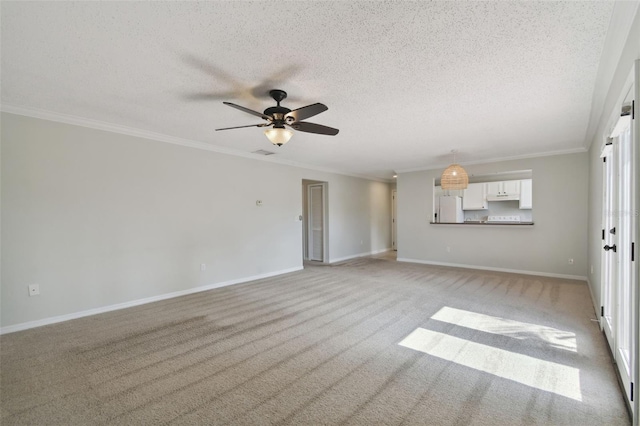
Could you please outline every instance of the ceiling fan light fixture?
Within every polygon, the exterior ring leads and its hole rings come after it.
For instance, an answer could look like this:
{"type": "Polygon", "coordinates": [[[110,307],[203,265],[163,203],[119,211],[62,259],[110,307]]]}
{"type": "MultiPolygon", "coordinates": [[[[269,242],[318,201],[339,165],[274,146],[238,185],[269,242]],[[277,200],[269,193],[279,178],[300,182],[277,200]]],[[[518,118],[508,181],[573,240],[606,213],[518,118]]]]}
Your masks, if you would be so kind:
{"type": "Polygon", "coordinates": [[[264,131],[264,133],[269,140],[270,140],[273,145],[281,146],[289,141],[293,135],[293,132],[283,127],[272,127],[274,128],[269,128],[264,131]]]}

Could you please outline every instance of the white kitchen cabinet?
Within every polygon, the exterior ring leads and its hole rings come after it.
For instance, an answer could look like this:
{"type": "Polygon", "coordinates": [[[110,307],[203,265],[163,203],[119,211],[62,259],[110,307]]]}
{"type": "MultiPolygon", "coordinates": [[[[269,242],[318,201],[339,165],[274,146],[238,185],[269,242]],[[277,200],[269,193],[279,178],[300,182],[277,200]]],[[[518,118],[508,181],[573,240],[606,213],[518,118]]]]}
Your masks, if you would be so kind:
{"type": "Polygon", "coordinates": [[[486,210],[488,207],[487,198],[486,200],[487,190],[487,183],[472,183],[468,185],[467,189],[464,190],[462,204],[464,210],[486,210]]]}
{"type": "Polygon", "coordinates": [[[487,194],[490,196],[496,196],[501,194],[502,192],[502,182],[491,182],[487,183],[487,194]]]}
{"type": "Polygon", "coordinates": [[[504,181],[503,184],[504,192],[508,195],[520,195],[521,188],[520,185],[520,181],[516,180],[511,180],[513,181],[504,181]]]}
{"type": "Polygon", "coordinates": [[[532,209],[532,179],[524,179],[520,181],[520,202],[519,209],[532,209]]]}
{"type": "Polygon", "coordinates": [[[490,201],[513,200],[518,200],[520,197],[520,180],[512,180],[508,181],[491,182],[487,183],[487,199],[490,201]]]}

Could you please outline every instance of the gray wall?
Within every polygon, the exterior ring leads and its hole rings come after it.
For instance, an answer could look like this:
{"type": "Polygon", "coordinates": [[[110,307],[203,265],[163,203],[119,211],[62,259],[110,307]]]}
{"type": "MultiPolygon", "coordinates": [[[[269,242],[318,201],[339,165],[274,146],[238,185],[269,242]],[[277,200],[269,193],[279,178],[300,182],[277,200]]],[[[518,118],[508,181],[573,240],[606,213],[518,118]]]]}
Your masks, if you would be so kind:
{"type": "Polygon", "coordinates": [[[326,181],[329,185],[329,256],[332,260],[390,249],[390,188],[386,183],[232,156],[93,129],[3,113],[1,140],[2,253],[1,326],[5,327],[58,317],[212,285],[302,268],[302,224],[295,218],[302,213],[302,179],[326,181]],[[28,297],[27,284],[40,284],[41,296],[28,297]],[[202,263],[208,265],[205,271],[199,270],[202,263]],[[256,206],[256,200],[263,200],[263,206],[256,206]]]}
{"type": "Polygon", "coordinates": [[[586,277],[587,267],[586,239],[588,198],[588,153],[578,153],[466,166],[468,174],[479,175],[529,169],[533,171],[533,226],[434,225],[428,223],[432,220],[433,204],[432,190],[434,179],[439,177],[443,170],[433,170],[398,174],[398,259],[496,269],[510,270],[561,276],[586,277]],[[574,259],[573,266],[568,263],[569,257],[574,259]]]}

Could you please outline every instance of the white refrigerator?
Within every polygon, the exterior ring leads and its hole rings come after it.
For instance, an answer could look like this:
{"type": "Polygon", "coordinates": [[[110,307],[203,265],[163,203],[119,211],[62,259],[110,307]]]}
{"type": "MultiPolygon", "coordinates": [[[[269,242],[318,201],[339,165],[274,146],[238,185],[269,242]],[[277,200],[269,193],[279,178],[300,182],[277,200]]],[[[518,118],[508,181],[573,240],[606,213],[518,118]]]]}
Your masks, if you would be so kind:
{"type": "Polygon", "coordinates": [[[462,209],[462,198],[459,196],[441,196],[439,200],[439,204],[438,221],[441,223],[464,223],[464,213],[462,209]]]}

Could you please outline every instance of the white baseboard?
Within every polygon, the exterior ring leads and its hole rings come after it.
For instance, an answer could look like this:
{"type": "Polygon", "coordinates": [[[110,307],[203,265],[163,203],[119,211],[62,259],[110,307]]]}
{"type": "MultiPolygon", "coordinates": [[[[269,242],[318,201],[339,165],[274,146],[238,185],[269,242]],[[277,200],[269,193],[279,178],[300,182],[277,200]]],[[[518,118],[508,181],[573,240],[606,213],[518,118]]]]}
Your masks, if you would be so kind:
{"type": "Polygon", "coordinates": [[[331,259],[330,259],[329,263],[336,263],[356,258],[369,256],[378,254],[390,251],[393,250],[390,248],[387,248],[383,249],[357,254],[339,258],[331,259]]]}
{"type": "Polygon", "coordinates": [[[301,270],[304,268],[300,266],[282,270],[221,282],[160,295],[107,306],[87,310],[74,313],[36,320],[0,328],[0,335],[57,323],[89,316],[127,308],[155,302],[218,288],[284,274],[301,270]]]}
{"type": "Polygon", "coordinates": [[[439,266],[455,267],[459,268],[483,270],[499,272],[503,272],[519,274],[539,276],[586,281],[588,280],[586,276],[582,276],[561,274],[533,271],[520,270],[473,265],[450,263],[429,261],[416,259],[398,258],[397,261],[402,262],[416,263],[439,266]]]}
{"type": "Polygon", "coordinates": [[[601,319],[601,313],[600,304],[596,302],[596,300],[593,293],[591,280],[587,277],[587,282],[589,290],[589,292],[596,317],[600,322],[601,319]]]}

